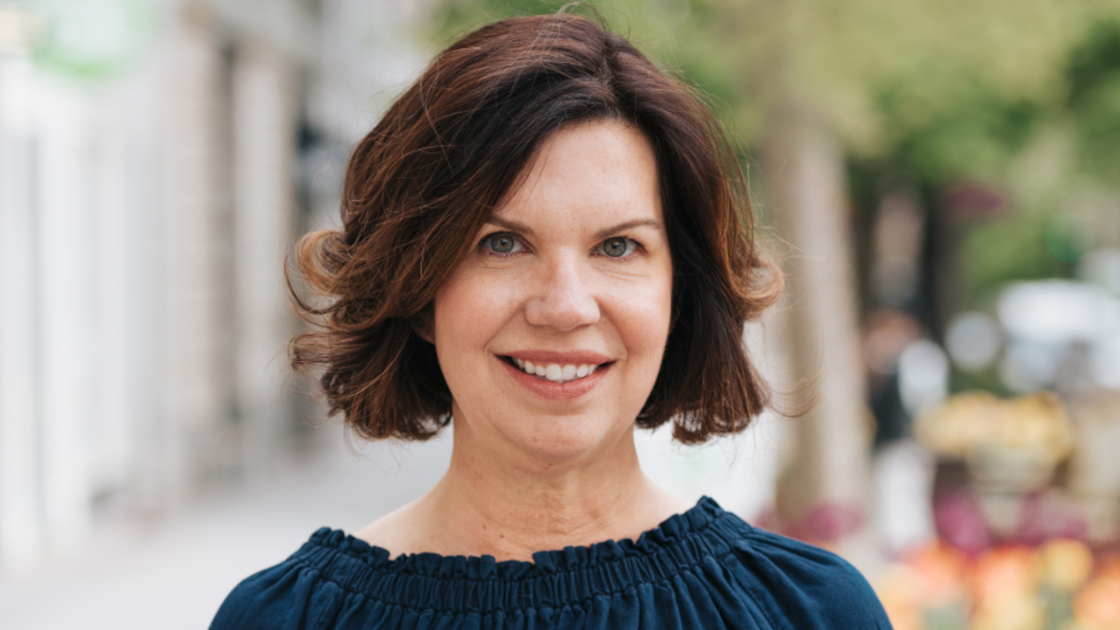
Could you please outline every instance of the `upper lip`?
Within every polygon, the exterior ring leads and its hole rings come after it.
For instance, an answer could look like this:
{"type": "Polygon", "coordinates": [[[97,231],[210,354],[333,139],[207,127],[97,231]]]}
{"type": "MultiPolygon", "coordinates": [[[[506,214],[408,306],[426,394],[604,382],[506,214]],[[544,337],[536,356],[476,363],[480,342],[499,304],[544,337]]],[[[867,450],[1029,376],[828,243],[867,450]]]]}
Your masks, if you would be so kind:
{"type": "Polygon", "coordinates": [[[555,352],[536,350],[528,350],[509,353],[501,355],[538,364],[578,365],[585,364],[601,365],[612,361],[611,357],[592,351],[555,352]]]}

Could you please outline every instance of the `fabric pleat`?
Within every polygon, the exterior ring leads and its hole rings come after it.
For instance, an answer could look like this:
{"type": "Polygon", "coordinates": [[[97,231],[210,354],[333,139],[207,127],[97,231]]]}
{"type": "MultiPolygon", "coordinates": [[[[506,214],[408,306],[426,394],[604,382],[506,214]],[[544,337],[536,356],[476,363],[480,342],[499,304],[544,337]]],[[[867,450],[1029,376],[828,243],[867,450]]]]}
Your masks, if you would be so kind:
{"type": "Polygon", "coordinates": [[[389,552],[339,531],[322,527],[289,559],[246,579],[225,599],[210,630],[288,629],[293,630],[499,630],[604,629],[619,630],[753,628],[769,630],[858,629],[890,629],[886,615],[866,580],[849,564],[828,551],[754,528],[706,497],[687,512],[672,517],[638,538],[535,553],[532,562],[494,560],[492,556],[468,557],[423,553],[390,558],[389,552]]]}

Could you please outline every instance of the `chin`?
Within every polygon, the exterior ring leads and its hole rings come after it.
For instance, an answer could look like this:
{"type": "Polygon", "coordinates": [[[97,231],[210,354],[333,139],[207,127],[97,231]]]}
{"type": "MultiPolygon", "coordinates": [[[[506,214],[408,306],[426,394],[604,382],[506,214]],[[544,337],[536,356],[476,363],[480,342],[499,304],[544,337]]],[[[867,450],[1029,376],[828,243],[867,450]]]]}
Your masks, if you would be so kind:
{"type": "Polygon", "coordinates": [[[537,420],[535,429],[527,431],[513,431],[506,434],[514,446],[532,458],[552,466],[583,461],[600,453],[610,453],[624,432],[625,428],[604,427],[589,419],[578,419],[570,417],[555,417],[537,420]]]}

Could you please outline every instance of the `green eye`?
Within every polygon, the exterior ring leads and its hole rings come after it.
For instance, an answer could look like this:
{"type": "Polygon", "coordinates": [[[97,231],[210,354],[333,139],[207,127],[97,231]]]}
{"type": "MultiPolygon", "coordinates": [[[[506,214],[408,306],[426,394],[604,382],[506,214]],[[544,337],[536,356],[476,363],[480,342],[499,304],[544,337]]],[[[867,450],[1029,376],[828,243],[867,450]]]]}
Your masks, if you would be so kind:
{"type": "Polygon", "coordinates": [[[493,251],[499,253],[511,253],[515,248],[517,244],[513,236],[509,234],[494,234],[487,239],[488,247],[493,251]]]}
{"type": "Polygon", "coordinates": [[[602,250],[605,255],[612,257],[621,257],[628,253],[629,247],[629,239],[622,237],[615,237],[603,241],[602,250]]]}

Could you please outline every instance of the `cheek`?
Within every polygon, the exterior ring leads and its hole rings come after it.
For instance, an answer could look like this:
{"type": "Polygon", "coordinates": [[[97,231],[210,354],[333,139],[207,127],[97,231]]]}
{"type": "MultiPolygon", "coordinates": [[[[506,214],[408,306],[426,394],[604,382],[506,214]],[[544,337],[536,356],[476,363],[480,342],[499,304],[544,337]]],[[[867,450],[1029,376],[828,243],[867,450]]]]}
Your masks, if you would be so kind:
{"type": "Polygon", "coordinates": [[[614,304],[615,320],[629,352],[652,359],[651,369],[656,371],[660,365],[660,359],[667,341],[671,316],[672,303],[671,281],[663,281],[643,286],[640,291],[618,291],[614,304]]]}
{"type": "Polygon", "coordinates": [[[490,278],[464,274],[454,277],[436,293],[433,307],[435,344],[438,352],[440,348],[466,350],[476,346],[478,350],[500,330],[516,308],[517,300],[517,288],[509,283],[497,282],[490,278]]]}

